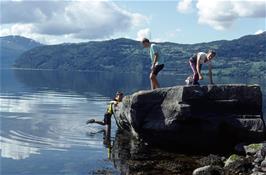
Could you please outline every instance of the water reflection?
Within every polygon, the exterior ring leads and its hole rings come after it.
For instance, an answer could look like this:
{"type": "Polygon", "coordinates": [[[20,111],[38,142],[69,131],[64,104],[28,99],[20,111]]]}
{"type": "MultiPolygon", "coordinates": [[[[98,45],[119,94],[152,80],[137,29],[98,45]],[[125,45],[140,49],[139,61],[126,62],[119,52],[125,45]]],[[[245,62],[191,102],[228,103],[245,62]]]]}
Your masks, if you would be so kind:
{"type": "Polygon", "coordinates": [[[6,138],[1,136],[0,138],[1,142],[0,148],[1,150],[1,157],[7,158],[11,158],[17,160],[28,158],[31,154],[40,154],[39,149],[40,148],[35,148],[33,147],[28,143],[23,142],[11,139],[6,138]]]}
{"type": "Polygon", "coordinates": [[[117,132],[114,143],[112,149],[112,155],[111,159],[115,167],[123,174],[174,174],[191,175],[194,169],[199,166],[198,159],[202,157],[199,156],[185,155],[173,152],[169,152],[161,149],[157,149],[152,147],[132,137],[129,133],[125,132],[117,132]]]}
{"type": "Polygon", "coordinates": [[[1,114],[1,121],[2,125],[1,130],[1,156],[3,157],[15,159],[23,159],[28,158],[30,154],[40,154],[40,150],[58,150],[63,151],[74,146],[79,147],[99,147],[102,142],[98,139],[88,139],[84,133],[87,132],[94,132],[100,129],[96,127],[88,128],[85,124],[88,115],[94,115],[98,113],[98,111],[105,111],[104,106],[107,99],[103,100],[87,99],[80,96],[69,95],[51,92],[45,92],[41,92],[29,95],[27,94],[23,95],[18,98],[0,98],[1,114]],[[73,111],[73,109],[77,109],[77,111],[73,111]]]}
{"type": "Polygon", "coordinates": [[[19,81],[28,86],[37,89],[41,88],[44,89],[48,89],[58,91],[69,91],[84,95],[89,96],[88,92],[94,92],[100,94],[104,96],[112,97],[115,92],[119,90],[124,92],[128,92],[136,91],[140,89],[144,88],[145,84],[144,77],[140,74],[129,74],[131,75],[119,73],[101,72],[68,72],[46,71],[33,71],[29,70],[27,71],[15,70],[15,75],[19,81]]]}

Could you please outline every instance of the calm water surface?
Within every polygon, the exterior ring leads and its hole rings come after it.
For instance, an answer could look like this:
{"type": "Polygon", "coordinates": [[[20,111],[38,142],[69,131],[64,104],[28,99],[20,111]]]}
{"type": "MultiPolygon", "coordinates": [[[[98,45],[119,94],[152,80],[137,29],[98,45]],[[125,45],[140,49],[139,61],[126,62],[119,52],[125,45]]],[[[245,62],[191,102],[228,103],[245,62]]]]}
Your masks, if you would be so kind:
{"type": "MultiPolygon", "coordinates": [[[[5,175],[14,174],[98,174],[111,174],[130,173],[129,166],[125,164],[123,159],[128,159],[125,152],[128,148],[129,143],[120,140],[120,136],[116,132],[115,120],[112,121],[112,131],[110,140],[105,138],[102,130],[102,126],[94,125],[87,126],[84,122],[91,117],[102,119],[108,103],[113,97],[113,94],[118,90],[124,91],[126,94],[130,94],[138,90],[149,89],[148,75],[134,74],[122,74],[106,72],[96,73],[65,72],[47,71],[11,70],[1,70],[0,113],[1,130],[0,135],[1,147],[1,174],[5,175]],[[125,156],[116,156],[121,154],[121,149],[125,156]]],[[[265,79],[257,78],[230,77],[222,78],[214,77],[216,83],[239,83],[260,84],[262,88],[264,100],[265,99],[266,89],[265,79]]],[[[160,75],[159,79],[163,87],[184,84],[185,75],[160,75]]],[[[183,155],[174,156],[180,160],[184,159],[183,155]]],[[[166,153],[162,155],[156,155],[163,158],[166,153]]],[[[167,159],[172,156],[174,154],[169,154],[167,159]]],[[[265,117],[265,103],[263,103],[265,117]]],[[[145,154],[136,154],[139,156],[145,154]]]]}

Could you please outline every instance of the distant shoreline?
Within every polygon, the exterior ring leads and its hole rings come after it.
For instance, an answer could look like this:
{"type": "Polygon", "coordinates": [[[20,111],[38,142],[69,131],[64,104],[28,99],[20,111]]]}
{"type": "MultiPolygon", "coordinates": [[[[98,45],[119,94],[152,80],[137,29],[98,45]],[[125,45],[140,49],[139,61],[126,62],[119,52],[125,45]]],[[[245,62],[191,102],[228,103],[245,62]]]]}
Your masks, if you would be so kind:
{"type": "MultiPolygon", "coordinates": [[[[137,72],[134,71],[134,72],[117,71],[109,70],[111,71],[105,70],[104,71],[98,70],[99,71],[93,70],[73,70],[55,69],[42,69],[24,68],[19,68],[14,67],[10,68],[0,68],[0,70],[15,70],[32,71],[46,71],[63,72],[78,72],[82,73],[105,72],[119,73],[128,74],[149,74],[149,71],[137,72]]],[[[160,74],[165,75],[173,75],[188,76],[191,74],[189,73],[174,73],[178,71],[178,70],[165,70],[161,72],[160,73],[160,74]]],[[[214,76],[233,77],[231,76],[236,77],[240,75],[238,74],[218,74],[214,72],[213,73],[214,76]]],[[[254,77],[259,78],[263,78],[265,77],[264,74],[252,75],[245,74],[247,75],[240,74],[242,75],[240,76],[252,78],[254,77]]],[[[208,75],[207,70],[204,70],[202,71],[203,75],[207,76],[208,75]]]]}

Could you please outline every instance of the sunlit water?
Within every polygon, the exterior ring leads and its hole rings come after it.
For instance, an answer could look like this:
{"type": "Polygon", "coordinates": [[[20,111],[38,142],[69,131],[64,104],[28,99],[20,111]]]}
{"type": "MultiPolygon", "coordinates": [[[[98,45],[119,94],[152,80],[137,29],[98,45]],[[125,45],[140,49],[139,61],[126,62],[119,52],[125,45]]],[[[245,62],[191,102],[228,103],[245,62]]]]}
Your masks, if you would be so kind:
{"type": "MultiPolygon", "coordinates": [[[[119,171],[115,169],[114,164],[109,158],[109,145],[104,140],[102,129],[104,127],[93,124],[88,126],[84,123],[90,118],[102,119],[108,103],[112,98],[114,93],[118,90],[124,91],[127,94],[143,89],[149,89],[148,75],[135,74],[101,73],[91,73],[44,71],[6,70],[1,70],[1,81],[0,104],[1,126],[0,138],[1,144],[1,174],[92,174],[101,169],[109,170],[114,174],[119,174],[119,171]]],[[[266,90],[265,80],[250,78],[223,78],[215,77],[215,81],[221,83],[238,83],[261,84],[264,98],[266,90]]],[[[185,75],[160,75],[160,81],[163,86],[171,86],[180,84],[184,84],[185,75]]],[[[115,121],[112,119],[112,124],[111,143],[114,139],[116,130],[115,121]]],[[[263,107],[265,113],[265,103],[263,107]]]]}

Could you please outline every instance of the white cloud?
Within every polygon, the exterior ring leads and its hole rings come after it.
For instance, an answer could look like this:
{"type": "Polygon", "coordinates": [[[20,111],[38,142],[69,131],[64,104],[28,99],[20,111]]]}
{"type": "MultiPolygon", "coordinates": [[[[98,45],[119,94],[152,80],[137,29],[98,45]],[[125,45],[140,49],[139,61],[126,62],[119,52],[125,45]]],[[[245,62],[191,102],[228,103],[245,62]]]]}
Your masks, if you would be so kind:
{"type": "Polygon", "coordinates": [[[83,42],[87,41],[86,39],[82,39],[74,38],[70,35],[61,35],[55,36],[57,35],[51,35],[41,34],[34,32],[34,26],[31,24],[16,24],[9,26],[10,27],[1,28],[0,32],[0,36],[14,35],[18,35],[33,39],[34,40],[41,42],[39,43],[48,44],[69,43],[70,42],[74,43],[79,42],[83,42]]]}
{"type": "Polygon", "coordinates": [[[176,7],[178,12],[182,13],[186,13],[192,10],[192,0],[182,0],[178,3],[177,7],[176,7]]]}
{"type": "Polygon", "coordinates": [[[133,13],[120,8],[114,2],[106,1],[43,1],[33,2],[29,1],[11,2],[12,1],[6,2],[1,2],[2,8],[0,16],[0,20],[3,25],[1,33],[7,33],[7,27],[10,33],[23,34],[30,34],[41,35],[61,36],[70,37],[78,39],[100,39],[107,38],[117,33],[124,32],[134,27],[147,23],[148,19],[146,16],[138,13],[133,13]]]}
{"type": "Polygon", "coordinates": [[[177,36],[179,32],[180,33],[182,30],[179,28],[176,29],[172,31],[167,32],[167,36],[166,34],[167,38],[169,38],[170,39],[177,36]]]}
{"type": "Polygon", "coordinates": [[[258,35],[264,32],[264,30],[261,30],[261,29],[257,31],[256,30],[255,35],[258,35]]]}
{"type": "Polygon", "coordinates": [[[154,42],[158,43],[165,42],[166,42],[166,40],[162,38],[155,38],[151,41],[154,42]]]}
{"type": "Polygon", "coordinates": [[[156,43],[162,42],[173,41],[173,38],[177,37],[182,30],[181,28],[176,28],[176,29],[165,32],[163,32],[159,34],[156,35],[158,36],[153,38],[151,32],[150,28],[145,28],[143,29],[142,29],[137,32],[137,36],[136,40],[140,41],[144,38],[148,38],[151,42],[158,42],[156,43]]]}
{"type": "Polygon", "coordinates": [[[198,0],[196,6],[198,10],[199,19],[198,20],[199,23],[204,24],[210,25],[212,27],[217,30],[223,30],[229,28],[233,24],[236,19],[244,17],[254,17],[252,18],[266,17],[266,1],[262,0],[244,0],[240,1],[234,0],[228,0],[224,1],[220,0],[215,1],[203,0],[198,0]]]}
{"type": "Polygon", "coordinates": [[[144,28],[146,29],[142,29],[137,32],[137,40],[140,41],[144,38],[150,38],[151,34],[150,29],[148,28],[144,28]]]}

